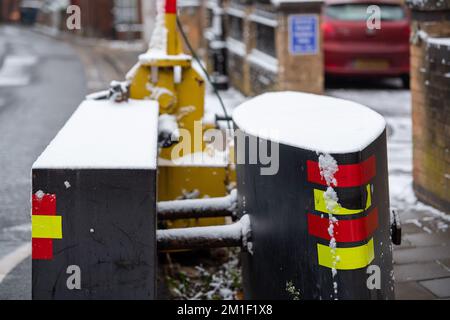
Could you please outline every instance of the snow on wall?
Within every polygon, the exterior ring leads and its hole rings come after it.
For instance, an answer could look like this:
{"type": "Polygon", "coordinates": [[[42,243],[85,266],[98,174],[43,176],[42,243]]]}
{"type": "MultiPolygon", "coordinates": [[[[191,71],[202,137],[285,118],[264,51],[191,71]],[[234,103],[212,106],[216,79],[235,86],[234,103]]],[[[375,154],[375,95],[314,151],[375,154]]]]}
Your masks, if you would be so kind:
{"type": "Polygon", "coordinates": [[[360,104],[340,99],[298,92],[276,92],[263,94],[244,103],[234,110],[233,119],[237,126],[246,133],[268,140],[321,153],[333,153],[338,154],[362,151],[383,133],[386,127],[386,123],[383,117],[374,111],[360,104]]]}
{"type": "Polygon", "coordinates": [[[244,43],[240,41],[231,38],[227,38],[226,43],[228,51],[229,51],[239,56],[244,57],[246,54],[246,47],[244,43]]]}
{"type": "Polygon", "coordinates": [[[107,100],[96,101],[85,100],[34,164],[32,169],[156,169],[157,163],[157,144],[159,107],[157,102],[151,101],[131,100],[127,103],[117,103],[107,100]]]}
{"type": "Polygon", "coordinates": [[[177,5],[182,8],[183,7],[188,7],[199,6],[200,4],[200,0],[178,0],[177,5]]]}
{"type": "Polygon", "coordinates": [[[245,18],[246,16],[246,12],[243,10],[239,8],[235,8],[230,6],[226,9],[226,13],[229,15],[240,18],[245,18]]]}
{"type": "Polygon", "coordinates": [[[267,17],[256,14],[251,14],[249,17],[249,19],[253,22],[276,28],[278,25],[278,21],[274,19],[268,18],[267,17]]]}
{"type": "Polygon", "coordinates": [[[430,44],[439,45],[450,47],[450,38],[430,38],[432,37],[428,38],[428,41],[430,44]]]}
{"type": "Polygon", "coordinates": [[[277,73],[278,72],[279,62],[278,64],[278,59],[256,49],[253,49],[247,58],[250,63],[253,64],[257,65],[273,73],[277,73]]]}

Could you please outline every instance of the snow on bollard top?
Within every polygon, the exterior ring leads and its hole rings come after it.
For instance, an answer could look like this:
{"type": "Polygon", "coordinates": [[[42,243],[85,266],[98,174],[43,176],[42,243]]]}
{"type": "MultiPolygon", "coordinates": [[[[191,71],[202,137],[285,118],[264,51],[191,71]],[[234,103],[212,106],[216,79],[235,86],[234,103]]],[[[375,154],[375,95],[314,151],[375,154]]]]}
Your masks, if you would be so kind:
{"type": "Polygon", "coordinates": [[[159,106],[157,102],[145,100],[129,100],[128,102],[118,103],[108,100],[86,100],[79,107],[42,154],[33,165],[33,169],[136,169],[155,170],[157,166],[158,140],[158,128],[159,106]]]}
{"type": "Polygon", "coordinates": [[[261,95],[246,102],[236,108],[233,114],[233,120],[240,130],[246,133],[263,139],[312,151],[324,153],[341,154],[362,151],[377,139],[386,129],[385,119],[379,114],[363,105],[341,99],[298,92],[274,92],[261,95]]]}

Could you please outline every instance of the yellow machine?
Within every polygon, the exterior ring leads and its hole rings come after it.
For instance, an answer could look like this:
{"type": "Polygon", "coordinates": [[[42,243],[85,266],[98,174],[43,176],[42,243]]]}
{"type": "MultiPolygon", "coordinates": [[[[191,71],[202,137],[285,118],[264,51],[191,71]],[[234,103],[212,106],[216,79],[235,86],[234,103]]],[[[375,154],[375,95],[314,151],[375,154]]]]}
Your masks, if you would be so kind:
{"type": "MultiPolygon", "coordinates": [[[[185,141],[189,137],[183,136],[177,144],[161,149],[158,167],[158,201],[176,200],[194,196],[200,198],[225,196],[228,192],[228,187],[235,178],[230,163],[232,157],[231,148],[225,143],[226,150],[218,150],[211,144],[206,143],[204,137],[205,131],[213,127],[203,124],[205,92],[206,84],[202,76],[193,68],[192,57],[183,53],[182,44],[177,29],[176,0],[166,0],[164,8],[160,8],[156,22],[156,26],[148,52],[139,57],[139,62],[129,76],[130,86],[130,99],[151,99],[159,102],[161,115],[167,114],[172,116],[176,119],[179,129],[189,133],[190,141],[185,141]],[[179,143],[191,146],[180,150],[179,143]],[[221,157],[214,157],[216,152],[227,156],[221,157]]],[[[224,218],[179,220],[170,223],[168,227],[188,227],[224,223],[224,218]]]]}

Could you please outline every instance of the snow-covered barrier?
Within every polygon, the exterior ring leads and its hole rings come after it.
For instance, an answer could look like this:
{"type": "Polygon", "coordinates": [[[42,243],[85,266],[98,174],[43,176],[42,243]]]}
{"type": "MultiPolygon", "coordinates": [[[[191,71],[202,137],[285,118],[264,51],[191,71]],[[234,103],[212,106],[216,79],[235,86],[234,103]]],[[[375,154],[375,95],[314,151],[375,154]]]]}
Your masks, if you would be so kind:
{"type": "Polygon", "coordinates": [[[35,163],[32,170],[33,187],[32,204],[33,268],[32,294],[34,299],[155,299],[156,241],[156,183],[158,120],[159,107],[156,102],[130,100],[121,104],[105,100],[103,101],[84,101],[71,118],[35,163]]]}
{"type": "Polygon", "coordinates": [[[241,130],[248,141],[258,141],[257,148],[249,142],[243,147],[236,139],[237,159],[258,158],[251,154],[260,149],[278,151],[278,171],[271,174],[262,174],[265,165],[263,159],[256,164],[237,162],[238,191],[238,213],[250,217],[252,236],[252,250],[243,254],[244,291],[247,299],[388,299],[394,298],[387,161],[386,124],[383,117],[362,105],[338,99],[308,94],[289,92],[265,94],[246,102],[235,110],[233,117],[236,127],[241,130]]]}

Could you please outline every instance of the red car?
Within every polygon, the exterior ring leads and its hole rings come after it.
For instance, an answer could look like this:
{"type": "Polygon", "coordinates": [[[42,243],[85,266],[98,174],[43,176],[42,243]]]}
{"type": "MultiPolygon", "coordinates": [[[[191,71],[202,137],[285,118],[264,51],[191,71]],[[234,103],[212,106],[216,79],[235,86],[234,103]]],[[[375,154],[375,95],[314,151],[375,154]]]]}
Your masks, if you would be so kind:
{"type": "Polygon", "coordinates": [[[409,42],[410,36],[410,17],[408,9],[399,1],[387,0],[327,0],[324,9],[324,20],[322,25],[324,36],[325,68],[327,75],[341,76],[386,77],[401,77],[404,86],[409,88],[410,56],[409,42]],[[371,15],[367,8],[372,5],[376,5],[380,10],[380,29],[373,28],[367,21],[371,15]]]}

